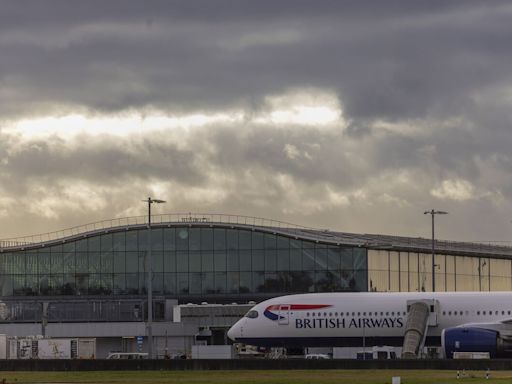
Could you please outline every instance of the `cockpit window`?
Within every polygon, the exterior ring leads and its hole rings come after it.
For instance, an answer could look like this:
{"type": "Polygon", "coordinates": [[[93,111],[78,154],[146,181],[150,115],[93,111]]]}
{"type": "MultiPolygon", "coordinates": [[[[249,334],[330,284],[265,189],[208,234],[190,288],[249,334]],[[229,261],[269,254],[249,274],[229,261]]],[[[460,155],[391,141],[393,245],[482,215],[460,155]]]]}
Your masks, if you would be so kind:
{"type": "Polygon", "coordinates": [[[255,310],[250,310],[246,315],[246,317],[251,318],[257,318],[258,316],[258,312],[255,310]]]}

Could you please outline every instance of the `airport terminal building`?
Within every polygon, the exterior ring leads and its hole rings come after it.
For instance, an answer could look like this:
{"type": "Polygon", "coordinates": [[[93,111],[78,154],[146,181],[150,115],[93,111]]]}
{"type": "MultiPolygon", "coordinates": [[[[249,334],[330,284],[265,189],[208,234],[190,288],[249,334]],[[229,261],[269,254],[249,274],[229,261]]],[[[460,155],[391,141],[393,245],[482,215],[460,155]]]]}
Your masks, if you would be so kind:
{"type": "MultiPolygon", "coordinates": [[[[13,336],[42,335],[57,337],[88,337],[97,339],[97,357],[105,357],[109,351],[133,351],[146,349],[147,292],[146,287],[148,252],[151,248],[153,307],[154,317],[153,333],[157,355],[187,354],[195,343],[226,344],[226,330],[256,302],[272,297],[293,293],[360,291],[432,291],[432,244],[431,239],[346,233],[314,229],[258,218],[231,215],[189,214],[153,215],[150,234],[146,216],[106,221],[55,233],[0,241],[0,248],[0,333],[13,336]]],[[[435,291],[507,291],[512,289],[512,247],[471,243],[435,241],[435,291]]]]}

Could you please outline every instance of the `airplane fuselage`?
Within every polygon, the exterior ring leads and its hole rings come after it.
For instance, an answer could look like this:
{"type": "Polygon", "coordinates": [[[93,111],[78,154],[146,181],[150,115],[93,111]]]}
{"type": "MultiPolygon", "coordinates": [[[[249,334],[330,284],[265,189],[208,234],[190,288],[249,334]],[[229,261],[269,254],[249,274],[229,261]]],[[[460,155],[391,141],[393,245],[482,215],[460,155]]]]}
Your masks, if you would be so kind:
{"type": "Polygon", "coordinates": [[[293,295],[278,297],[259,303],[249,311],[247,316],[238,321],[229,331],[228,336],[235,341],[253,345],[290,347],[295,346],[361,346],[363,341],[368,345],[402,345],[408,315],[408,307],[412,302],[425,301],[429,307],[429,325],[426,337],[426,345],[439,345],[442,330],[466,324],[499,322],[512,319],[512,292],[496,292],[384,293],[371,293],[328,293],[293,295]]]}

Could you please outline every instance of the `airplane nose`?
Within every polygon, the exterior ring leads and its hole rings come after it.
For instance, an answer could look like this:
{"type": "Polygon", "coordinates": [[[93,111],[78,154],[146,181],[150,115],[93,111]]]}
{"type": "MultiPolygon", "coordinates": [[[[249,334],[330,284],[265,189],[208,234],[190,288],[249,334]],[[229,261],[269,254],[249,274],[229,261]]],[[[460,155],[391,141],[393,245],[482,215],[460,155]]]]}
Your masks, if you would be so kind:
{"type": "Polygon", "coordinates": [[[228,330],[227,335],[232,341],[236,341],[236,339],[240,337],[241,332],[240,331],[240,326],[239,322],[237,322],[228,330]]]}

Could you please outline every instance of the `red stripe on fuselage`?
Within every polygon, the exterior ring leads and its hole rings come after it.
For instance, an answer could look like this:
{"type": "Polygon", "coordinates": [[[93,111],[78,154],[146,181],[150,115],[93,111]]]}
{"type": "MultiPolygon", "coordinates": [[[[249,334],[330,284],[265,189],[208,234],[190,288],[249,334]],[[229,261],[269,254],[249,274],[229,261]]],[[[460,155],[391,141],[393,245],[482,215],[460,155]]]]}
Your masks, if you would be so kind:
{"type": "Polygon", "coordinates": [[[327,308],[331,307],[331,305],[325,305],[305,304],[280,304],[276,305],[272,305],[266,308],[266,310],[275,310],[284,309],[289,306],[289,310],[311,310],[327,308]]]}

